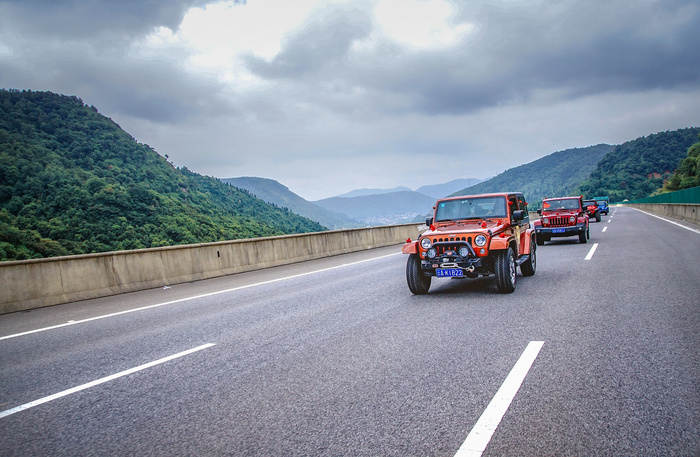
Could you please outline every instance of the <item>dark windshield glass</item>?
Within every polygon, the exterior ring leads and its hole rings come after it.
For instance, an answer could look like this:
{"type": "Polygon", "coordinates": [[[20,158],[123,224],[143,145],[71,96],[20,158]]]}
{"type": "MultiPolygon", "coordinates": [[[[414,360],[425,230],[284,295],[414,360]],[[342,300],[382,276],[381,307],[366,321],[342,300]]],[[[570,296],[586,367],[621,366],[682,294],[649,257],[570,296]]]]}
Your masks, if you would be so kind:
{"type": "Polygon", "coordinates": [[[435,221],[442,221],[466,219],[495,218],[506,218],[506,201],[505,197],[476,197],[453,200],[441,201],[437,204],[435,221]]]}
{"type": "Polygon", "coordinates": [[[543,202],[543,208],[545,211],[566,210],[574,210],[579,209],[579,199],[553,199],[551,200],[547,200],[543,202]]]}

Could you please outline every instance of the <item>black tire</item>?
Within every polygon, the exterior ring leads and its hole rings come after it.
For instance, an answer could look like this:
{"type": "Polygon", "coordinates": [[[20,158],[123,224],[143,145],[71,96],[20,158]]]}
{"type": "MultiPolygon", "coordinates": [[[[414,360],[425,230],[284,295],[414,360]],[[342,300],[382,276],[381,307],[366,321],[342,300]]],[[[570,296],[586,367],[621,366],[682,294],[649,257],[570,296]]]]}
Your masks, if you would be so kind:
{"type": "Polygon", "coordinates": [[[536,271],[536,247],[537,249],[536,243],[531,241],[530,256],[528,260],[524,262],[520,265],[521,273],[525,276],[533,276],[536,271]]]}
{"type": "Polygon", "coordinates": [[[579,239],[580,243],[585,244],[590,237],[589,230],[589,228],[586,228],[585,232],[580,233],[579,235],[579,239]]]}
{"type": "Polygon", "coordinates": [[[601,214],[600,212],[596,212],[595,218],[596,220],[596,222],[601,222],[601,214]]]}
{"type": "Polygon", "coordinates": [[[537,236],[536,239],[536,244],[539,246],[543,246],[545,243],[544,237],[542,236],[537,236]]]}
{"type": "Polygon", "coordinates": [[[494,266],[497,288],[500,293],[511,293],[515,290],[516,284],[516,270],[515,257],[512,248],[501,251],[496,252],[494,262],[494,266]]]}
{"type": "Polygon", "coordinates": [[[422,275],[420,258],[415,254],[410,254],[406,266],[406,274],[408,286],[412,293],[418,295],[426,294],[430,288],[431,282],[431,277],[422,275]]]}

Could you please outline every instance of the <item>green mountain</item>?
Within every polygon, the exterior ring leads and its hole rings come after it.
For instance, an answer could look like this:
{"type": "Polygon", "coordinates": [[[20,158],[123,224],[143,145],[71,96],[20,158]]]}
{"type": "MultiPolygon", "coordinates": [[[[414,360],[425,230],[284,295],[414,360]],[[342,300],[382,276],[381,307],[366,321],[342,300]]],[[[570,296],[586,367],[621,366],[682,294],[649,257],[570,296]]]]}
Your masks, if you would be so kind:
{"type": "Polygon", "coordinates": [[[317,222],[326,227],[333,229],[355,228],[363,226],[361,223],[342,214],[323,208],[308,201],[299,196],[277,181],[271,179],[252,177],[238,177],[236,178],[225,178],[221,181],[245,190],[267,202],[283,208],[288,208],[295,213],[317,222]]]}
{"type": "Polygon", "coordinates": [[[490,179],[452,194],[458,195],[510,191],[522,191],[527,199],[531,209],[537,209],[545,197],[572,195],[581,182],[586,179],[595,168],[597,163],[615,147],[604,143],[590,147],[569,149],[553,153],[534,161],[508,170],[490,179]]]}
{"type": "Polygon", "coordinates": [[[664,185],[660,192],[663,193],[681,190],[700,186],[700,141],[698,141],[691,146],[688,150],[687,157],[682,160],[678,168],[673,175],[664,185]]]}
{"type": "Polygon", "coordinates": [[[6,90],[0,91],[0,261],[153,247],[318,231],[325,230],[323,226],[288,210],[268,204],[246,192],[211,177],[203,176],[184,168],[176,168],[147,145],[139,143],[110,119],[99,114],[96,108],[84,105],[80,98],[45,92],[6,90]]]}
{"type": "Polygon", "coordinates": [[[637,199],[649,196],[662,187],[664,181],[669,179],[680,164],[687,156],[688,148],[697,142],[700,129],[696,127],[658,133],[620,144],[602,158],[587,180],[581,184],[578,191],[586,196],[609,196],[612,202],[637,199]]]}

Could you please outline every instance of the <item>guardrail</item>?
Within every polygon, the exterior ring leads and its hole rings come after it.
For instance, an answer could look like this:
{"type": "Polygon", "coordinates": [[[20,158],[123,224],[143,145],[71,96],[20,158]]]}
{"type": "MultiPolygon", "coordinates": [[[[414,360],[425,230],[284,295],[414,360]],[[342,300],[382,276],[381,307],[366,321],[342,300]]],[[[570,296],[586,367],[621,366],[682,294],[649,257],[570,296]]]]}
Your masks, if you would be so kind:
{"type": "Polygon", "coordinates": [[[700,226],[700,204],[672,204],[638,203],[622,203],[622,205],[636,208],[662,216],[666,216],[695,224],[700,226]]]}
{"type": "Polygon", "coordinates": [[[157,248],[6,262],[0,262],[0,314],[159,287],[232,274],[402,243],[408,238],[416,238],[420,232],[420,223],[322,232],[157,248]]]}

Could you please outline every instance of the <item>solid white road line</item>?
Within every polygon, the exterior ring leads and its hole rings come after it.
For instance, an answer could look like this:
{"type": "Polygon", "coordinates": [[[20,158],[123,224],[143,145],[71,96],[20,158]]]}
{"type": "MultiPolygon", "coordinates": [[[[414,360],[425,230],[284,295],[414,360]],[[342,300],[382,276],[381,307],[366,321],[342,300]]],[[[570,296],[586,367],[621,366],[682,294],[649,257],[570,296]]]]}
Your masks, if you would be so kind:
{"type": "Polygon", "coordinates": [[[541,349],[544,343],[543,341],[532,341],[528,345],[500,388],[495,395],[454,457],[480,457],[490,441],[492,436],[510,405],[541,349]]]}
{"type": "Polygon", "coordinates": [[[696,233],[700,234],[700,230],[685,226],[679,223],[659,216],[642,210],[637,208],[632,208],[638,211],[648,215],[667,222],[673,224],[690,231],[696,233]]]}
{"type": "Polygon", "coordinates": [[[585,260],[591,260],[598,246],[598,243],[595,243],[591,248],[585,258],[585,260]]]}
{"type": "Polygon", "coordinates": [[[201,350],[216,345],[212,343],[209,343],[158,360],[105,377],[61,392],[33,401],[5,411],[0,411],[0,419],[30,408],[95,386],[154,366],[201,350]]]}
{"type": "Polygon", "coordinates": [[[290,276],[277,278],[270,280],[220,291],[194,296],[147,306],[80,320],[76,321],[69,321],[65,323],[24,332],[0,337],[0,341],[26,335],[78,324],[84,323],[92,321],[150,309],[196,299],[202,298],[268,284],[291,279],[359,264],[392,256],[397,255],[402,253],[393,253],[386,255],[372,258],[331,267],[290,276]]]}

